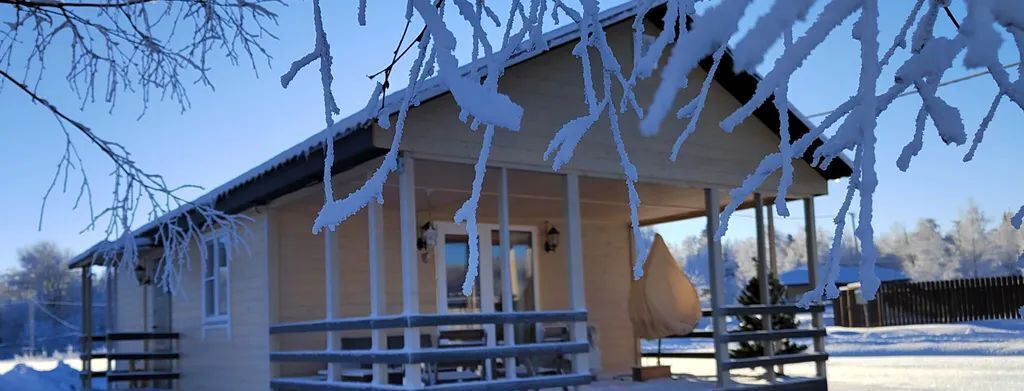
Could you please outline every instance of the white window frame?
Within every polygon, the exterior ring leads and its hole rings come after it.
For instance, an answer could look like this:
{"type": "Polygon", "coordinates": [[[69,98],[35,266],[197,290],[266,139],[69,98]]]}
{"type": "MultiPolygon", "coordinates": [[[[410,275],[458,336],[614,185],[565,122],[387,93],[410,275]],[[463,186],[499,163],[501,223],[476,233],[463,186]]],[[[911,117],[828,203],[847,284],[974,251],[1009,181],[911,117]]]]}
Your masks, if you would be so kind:
{"type": "Polygon", "coordinates": [[[229,327],[231,311],[231,263],[232,253],[227,234],[223,232],[219,232],[206,236],[201,243],[204,249],[211,242],[215,242],[212,253],[207,252],[201,263],[201,280],[202,304],[200,308],[204,328],[213,327],[229,327]],[[217,270],[220,260],[216,258],[219,253],[217,243],[224,246],[225,262],[227,270],[223,293],[218,291],[221,285],[220,274],[217,270]],[[214,308],[213,315],[207,314],[207,296],[206,283],[211,279],[213,283],[213,304],[214,308]],[[226,295],[226,307],[221,314],[220,299],[221,294],[226,295]],[[207,266],[215,268],[212,272],[210,277],[207,276],[207,266]],[[213,257],[213,262],[207,262],[207,257],[213,257]]]}
{"type": "MultiPolygon", "coordinates": [[[[438,313],[447,313],[447,290],[440,287],[447,287],[447,270],[445,266],[445,255],[444,239],[445,235],[466,235],[465,227],[448,221],[433,221],[437,231],[438,238],[434,246],[435,274],[436,293],[435,298],[438,313]]],[[[538,227],[531,225],[509,225],[510,232],[530,232],[533,247],[532,264],[534,275],[532,285],[534,306],[536,311],[541,311],[540,298],[541,294],[540,290],[539,251],[544,251],[539,247],[538,227]]],[[[482,244],[485,240],[487,245],[480,245],[479,259],[489,259],[493,256],[490,244],[491,232],[500,230],[500,225],[496,224],[478,223],[478,234],[482,244]]],[[[490,281],[490,288],[485,288],[483,278],[479,280],[481,295],[484,289],[494,290],[494,284],[501,284],[501,281],[490,281]]]]}

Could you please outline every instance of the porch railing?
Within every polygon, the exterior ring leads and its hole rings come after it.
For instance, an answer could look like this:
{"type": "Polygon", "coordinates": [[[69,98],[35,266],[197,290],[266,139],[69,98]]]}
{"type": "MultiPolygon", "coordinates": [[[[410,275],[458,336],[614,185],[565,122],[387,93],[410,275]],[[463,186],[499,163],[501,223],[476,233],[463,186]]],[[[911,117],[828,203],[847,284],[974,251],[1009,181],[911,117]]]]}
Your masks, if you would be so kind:
{"type": "MultiPolygon", "coordinates": [[[[407,365],[411,364],[421,366],[415,376],[429,375],[423,371],[438,363],[457,361],[506,359],[547,355],[575,355],[589,352],[589,343],[573,337],[570,341],[524,343],[492,346],[441,347],[435,346],[409,349],[303,350],[273,351],[270,355],[271,362],[316,362],[328,365],[333,363],[407,365]]],[[[346,318],[289,323],[272,326],[269,331],[271,335],[306,333],[349,331],[364,331],[386,329],[404,329],[424,327],[476,325],[489,325],[586,322],[587,311],[546,311],[400,315],[346,318]]],[[[519,390],[582,385],[592,381],[591,373],[566,373],[528,377],[510,377],[444,384],[434,384],[428,380],[424,386],[408,386],[389,384],[385,380],[372,383],[308,377],[278,377],[271,380],[271,388],[277,390],[458,390],[466,389],[519,390]]]]}
{"type": "MultiPolygon", "coordinates": [[[[723,342],[772,341],[793,338],[811,338],[814,342],[814,351],[803,353],[767,355],[747,358],[728,358],[722,364],[725,370],[751,368],[810,362],[821,363],[828,359],[828,354],[817,346],[823,346],[827,332],[824,327],[813,327],[806,329],[790,329],[747,331],[729,331],[719,338],[723,342]]],[[[726,316],[755,315],[769,316],[778,314],[821,313],[826,308],[822,305],[813,305],[806,309],[800,308],[793,305],[750,305],[746,306],[728,306],[721,309],[726,316]]],[[[822,375],[754,387],[751,389],[773,389],[779,387],[797,389],[826,389],[826,380],[822,375]]],[[[696,352],[661,352],[660,347],[658,352],[646,352],[641,355],[646,358],[700,358],[715,359],[715,352],[702,351],[696,352]]],[[[672,336],[667,338],[696,338],[717,339],[712,331],[695,331],[686,335],[672,336]]],[[[712,317],[712,312],[709,308],[702,311],[703,317],[712,317]]]]}
{"type": "Polygon", "coordinates": [[[87,370],[80,375],[91,385],[91,378],[106,378],[108,385],[117,382],[128,382],[130,387],[158,387],[161,382],[168,383],[178,379],[180,375],[177,369],[177,362],[180,358],[177,347],[177,342],[181,336],[177,333],[167,332],[119,332],[99,335],[91,335],[83,336],[83,345],[90,345],[94,342],[106,341],[107,352],[88,352],[81,355],[82,362],[89,362],[94,359],[107,360],[107,370],[103,371],[87,370]],[[144,346],[141,351],[118,351],[112,350],[113,342],[130,342],[132,341],[143,342],[144,346]],[[169,342],[167,349],[156,349],[150,345],[150,341],[165,341],[169,342]],[[114,363],[127,363],[126,367],[122,368],[114,363]]]}

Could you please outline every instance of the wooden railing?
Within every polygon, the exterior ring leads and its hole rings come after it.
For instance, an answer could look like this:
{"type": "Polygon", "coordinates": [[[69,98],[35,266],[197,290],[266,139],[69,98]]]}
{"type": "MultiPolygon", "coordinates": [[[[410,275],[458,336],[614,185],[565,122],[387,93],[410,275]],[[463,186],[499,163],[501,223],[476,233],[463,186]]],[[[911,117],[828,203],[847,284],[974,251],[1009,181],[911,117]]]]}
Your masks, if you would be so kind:
{"type": "Polygon", "coordinates": [[[151,387],[158,388],[159,382],[172,382],[180,377],[177,367],[177,362],[180,358],[177,341],[181,336],[177,333],[151,332],[118,332],[101,335],[94,335],[82,336],[84,346],[87,342],[90,347],[92,342],[106,341],[107,352],[88,352],[81,355],[81,360],[105,359],[107,363],[107,370],[103,371],[91,370],[80,375],[84,378],[106,378],[108,385],[117,382],[128,382],[130,387],[151,387]],[[139,341],[144,342],[144,348],[140,351],[133,351],[125,352],[113,350],[113,342],[126,342],[128,341],[139,341]],[[148,345],[150,341],[168,341],[169,345],[167,349],[158,350],[148,345]],[[127,363],[127,368],[121,370],[119,363],[127,363]]]}
{"type": "MultiPolygon", "coordinates": [[[[810,338],[815,341],[814,346],[824,346],[823,341],[827,334],[825,328],[812,328],[806,329],[790,329],[728,332],[720,338],[726,342],[759,341],[777,341],[790,338],[810,338]]],[[[811,362],[820,363],[828,360],[828,355],[823,351],[814,351],[806,353],[786,354],[745,358],[730,358],[723,362],[723,366],[728,369],[765,367],[769,366],[811,362]]],[[[790,314],[803,313],[820,313],[824,311],[824,305],[813,305],[806,309],[790,305],[750,305],[746,306],[728,306],[723,309],[725,316],[790,314]]],[[[822,377],[813,377],[799,380],[753,387],[757,389],[773,389],[777,388],[792,389],[826,389],[826,379],[822,377]]],[[[700,358],[715,359],[715,353],[706,351],[694,352],[660,352],[660,340],[658,352],[644,352],[641,357],[658,358],[700,358]]],[[[709,331],[694,331],[685,335],[670,336],[665,338],[698,338],[715,339],[714,333],[709,331]]],[[[711,310],[706,309],[701,312],[704,317],[709,317],[713,314],[711,310]]]]}
{"type": "MultiPolygon", "coordinates": [[[[271,352],[270,360],[275,363],[298,362],[363,364],[414,365],[421,369],[415,375],[430,378],[429,371],[439,363],[528,357],[586,354],[590,347],[585,338],[565,341],[524,343],[492,346],[460,346],[443,348],[434,344],[430,347],[390,349],[320,350],[284,350],[271,352]]],[[[393,329],[446,326],[521,324],[586,322],[587,311],[531,311],[518,312],[398,315],[371,317],[360,317],[290,323],[271,326],[269,331],[271,335],[306,333],[326,333],[342,331],[393,329]]],[[[570,387],[589,383],[593,379],[589,373],[570,372],[528,377],[493,378],[459,383],[440,384],[427,380],[424,386],[405,386],[383,382],[372,383],[314,377],[278,377],[271,380],[271,388],[277,390],[395,390],[402,389],[443,390],[482,389],[513,390],[570,387]]]]}
{"type": "Polygon", "coordinates": [[[835,325],[851,327],[866,327],[960,322],[991,319],[1021,319],[1019,308],[1024,305],[1024,276],[1008,276],[923,282],[888,282],[881,285],[875,300],[864,301],[856,285],[843,289],[839,298],[835,303],[835,325]]]}

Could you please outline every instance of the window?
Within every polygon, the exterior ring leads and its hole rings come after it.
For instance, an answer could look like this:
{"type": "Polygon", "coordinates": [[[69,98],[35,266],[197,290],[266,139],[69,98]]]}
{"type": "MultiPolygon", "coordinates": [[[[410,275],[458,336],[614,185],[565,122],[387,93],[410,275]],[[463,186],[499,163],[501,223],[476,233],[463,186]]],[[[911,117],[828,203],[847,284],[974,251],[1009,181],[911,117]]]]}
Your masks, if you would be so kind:
{"type": "Polygon", "coordinates": [[[211,325],[227,324],[230,306],[229,295],[229,254],[227,242],[227,238],[221,235],[209,238],[204,241],[205,251],[203,259],[203,290],[204,324],[211,325]]]}

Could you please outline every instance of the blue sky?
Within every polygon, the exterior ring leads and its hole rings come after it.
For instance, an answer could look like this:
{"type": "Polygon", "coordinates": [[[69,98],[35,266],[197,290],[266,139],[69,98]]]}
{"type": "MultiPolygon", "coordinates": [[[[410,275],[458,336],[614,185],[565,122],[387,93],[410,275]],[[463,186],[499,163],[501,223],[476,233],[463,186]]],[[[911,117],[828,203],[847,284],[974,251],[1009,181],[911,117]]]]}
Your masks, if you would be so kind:
{"type": "MultiPolygon", "coordinates": [[[[225,60],[215,63],[211,74],[216,90],[198,86],[190,90],[191,108],[182,114],[174,102],[154,102],[140,120],[140,96],[123,93],[111,114],[105,104],[91,104],[78,113],[79,102],[67,91],[59,49],[51,52],[50,68],[39,92],[67,108],[102,135],[125,145],[144,169],[164,175],[170,183],[215,187],[324,128],[319,75],[311,68],[300,73],[288,90],[280,88],[279,77],[293,60],[306,53],[313,45],[310,2],[296,1],[286,8],[278,8],[280,25],[275,31],[280,39],[266,44],[273,57],[270,68],[259,66],[259,78],[247,65],[233,66],[225,60]]],[[[895,168],[895,158],[912,134],[918,99],[909,97],[898,100],[879,120],[879,187],[876,196],[876,231],[885,231],[897,221],[911,226],[921,217],[935,217],[945,229],[969,199],[974,199],[991,218],[1024,204],[1024,185],[1013,173],[1024,134],[1020,130],[1024,113],[1004,100],[974,161],[965,164],[960,161],[968,147],[946,147],[930,129],[925,133],[926,146],[905,174],[895,168]]],[[[76,193],[54,196],[46,208],[41,230],[37,230],[42,196],[51,180],[64,143],[54,117],[8,86],[0,92],[0,210],[0,270],[15,265],[16,249],[41,240],[51,240],[76,252],[103,238],[100,232],[80,232],[88,221],[87,209],[71,210],[76,193]]],[[[365,77],[384,66],[400,33],[404,2],[370,3],[367,27],[356,25],[356,6],[349,2],[327,2],[324,13],[335,60],[333,90],[345,115],[363,107],[374,84],[365,77]]],[[[808,114],[829,110],[854,92],[859,72],[857,43],[848,38],[851,19],[809,58],[790,84],[791,99],[797,108],[808,114]]],[[[939,93],[961,109],[968,131],[973,133],[996,89],[990,81],[984,77],[942,88],[939,93]]],[[[110,190],[109,163],[79,138],[97,209],[103,207],[110,190]]],[[[829,230],[845,186],[844,182],[830,184],[830,195],[817,201],[818,226],[829,230]]],[[[883,48],[898,28],[908,2],[883,2],[883,48]]],[[[753,232],[752,213],[743,211],[733,224],[729,237],[749,236],[753,232]]],[[[699,232],[703,223],[694,221],[664,227],[670,238],[699,232]]],[[[793,205],[794,217],[778,220],[779,230],[796,233],[802,226],[802,208],[793,205]]],[[[947,74],[947,78],[970,73],[958,67],[947,74]]],[[[0,20],[9,20],[8,9],[0,10],[0,20]]],[[[1017,61],[1007,52],[1003,62],[1017,61]]],[[[953,10],[963,16],[962,6],[953,10]]],[[[192,198],[202,191],[191,191],[192,198]]]]}

